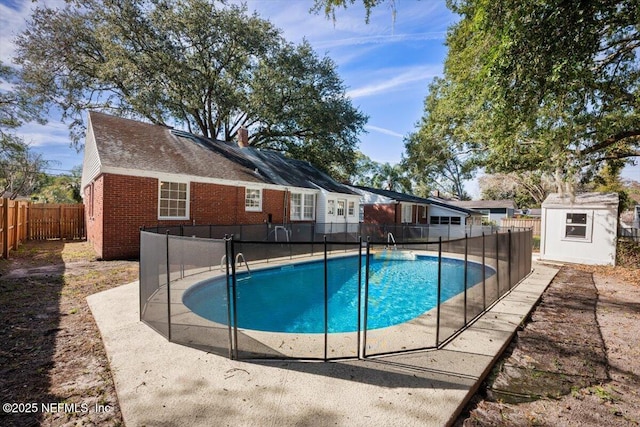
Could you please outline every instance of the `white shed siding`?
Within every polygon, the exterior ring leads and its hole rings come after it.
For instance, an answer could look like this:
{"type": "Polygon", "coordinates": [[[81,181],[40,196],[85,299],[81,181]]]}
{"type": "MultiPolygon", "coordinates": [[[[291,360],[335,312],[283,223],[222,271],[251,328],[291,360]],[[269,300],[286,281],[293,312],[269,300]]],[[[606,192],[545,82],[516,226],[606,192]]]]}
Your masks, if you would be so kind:
{"type": "Polygon", "coordinates": [[[548,202],[549,198],[542,206],[541,239],[540,258],[544,260],[551,260],[596,265],[615,265],[617,234],[617,194],[616,199],[603,203],[580,203],[580,200],[569,201],[564,205],[555,201],[548,202]],[[586,238],[576,238],[566,237],[567,221],[567,214],[586,214],[586,238]]]}

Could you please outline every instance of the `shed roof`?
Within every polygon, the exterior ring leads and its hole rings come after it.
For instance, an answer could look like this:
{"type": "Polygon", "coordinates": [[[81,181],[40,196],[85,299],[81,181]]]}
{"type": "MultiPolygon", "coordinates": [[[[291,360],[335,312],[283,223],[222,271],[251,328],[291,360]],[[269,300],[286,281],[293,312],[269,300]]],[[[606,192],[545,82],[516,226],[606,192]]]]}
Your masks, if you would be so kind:
{"type": "Polygon", "coordinates": [[[555,207],[572,207],[576,206],[593,207],[604,207],[617,206],[619,203],[619,195],[616,193],[608,193],[590,192],[571,195],[556,193],[550,193],[542,204],[542,208],[555,207]]]}
{"type": "Polygon", "coordinates": [[[282,153],[250,147],[243,148],[221,141],[214,140],[164,126],[149,124],[91,111],[89,115],[101,164],[110,167],[188,175],[202,177],[241,181],[251,183],[265,183],[286,186],[325,190],[331,192],[350,194],[356,194],[346,186],[336,181],[307,162],[287,158],[282,153]]]}

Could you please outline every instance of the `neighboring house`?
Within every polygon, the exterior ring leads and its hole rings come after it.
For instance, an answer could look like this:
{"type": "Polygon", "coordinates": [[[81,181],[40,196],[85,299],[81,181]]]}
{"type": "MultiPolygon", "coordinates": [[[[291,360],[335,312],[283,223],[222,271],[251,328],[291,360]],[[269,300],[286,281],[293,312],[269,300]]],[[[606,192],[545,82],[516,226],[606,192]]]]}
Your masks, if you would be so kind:
{"type": "Polygon", "coordinates": [[[209,224],[319,223],[329,222],[335,225],[319,232],[344,231],[348,224],[358,224],[359,195],[346,186],[337,182],[307,162],[285,158],[281,153],[249,147],[245,138],[239,146],[198,136],[159,125],[154,125],[90,111],[88,118],[81,188],[87,215],[87,236],[99,257],[106,259],[139,257],[139,229],[143,226],[163,226],[209,224]]]}
{"type": "Polygon", "coordinates": [[[483,215],[483,220],[485,224],[493,223],[499,225],[502,218],[512,218],[517,210],[517,206],[513,200],[478,200],[476,201],[448,201],[446,202],[452,205],[481,212],[483,215]]]}
{"type": "Polygon", "coordinates": [[[542,227],[541,231],[540,260],[548,260],[600,265],[615,265],[617,234],[619,196],[615,193],[585,193],[572,196],[563,196],[557,193],[551,193],[542,204],[542,227]]]}
{"type": "Polygon", "coordinates": [[[640,205],[635,205],[634,208],[633,213],[634,211],[633,222],[633,227],[639,229],[640,229],[640,205]]]}
{"type": "Polygon", "coordinates": [[[466,233],[471,233],[471,226],[477,226],[477,232],[481,233],[482,215],[478,212],[450,205],[445,202],[431,198],[423,198],[393,191],[360,186],[351,186],[355,191],[361,195],[360,203],[363,208],[363,224],[375,224],[394,225],[394,234],[396,238],[401,237],[405,240],[409,238],[432,239],[439,237],[450,239],[464,237],[466,233]]]}

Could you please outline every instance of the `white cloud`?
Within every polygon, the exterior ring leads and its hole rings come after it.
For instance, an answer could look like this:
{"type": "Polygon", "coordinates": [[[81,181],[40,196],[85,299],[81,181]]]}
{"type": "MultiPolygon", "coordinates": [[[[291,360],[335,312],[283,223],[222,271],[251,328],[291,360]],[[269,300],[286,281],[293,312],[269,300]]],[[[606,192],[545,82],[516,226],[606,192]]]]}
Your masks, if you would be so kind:
{"type": "Polygon", "coordinates": [[[347,96],[351,97],[352,99],[377,95],[388,92],[400,90],[404,89],[417,82],[425,82],[441,74],[441,66],[425,65],[421,65],[402,69],[390,69],[382,70],[386,75],[379,78],[366,85],[359,88],[353,89],[347,92],[347,96]]]}
{"type": "Polygon", "coordinates": [[[34,2],[26,0],[16,0],[14,1],[4,1],[0,2],[0,59],[4,64],[8,65],[12,63],[12,59],[15,53],[14,39],[26,28],[28,19],[30,18],[33,8],[41,5],[45,5],[53,8],[58,7],[62,7],[67,3],[63,0],[50,0],[42,2],[34,2]]]}
{"type": "Polygon", "coordinates": [[[58,122],[49,122],[48,124],[42,125],[35,123],[28,123],[19,128],[15,133],[24,140],[24,142],[28,144],[32,147],[70,147],[69,129],[65,124],[58,122]]]}
{"type": "Polygon", "coordinates": [[[384,128],[371,125],[366,125],[365,128],[367,130],[391,136],[398,138],[402,138],[405,136],[404,135],[389,129],[384,128]]]}

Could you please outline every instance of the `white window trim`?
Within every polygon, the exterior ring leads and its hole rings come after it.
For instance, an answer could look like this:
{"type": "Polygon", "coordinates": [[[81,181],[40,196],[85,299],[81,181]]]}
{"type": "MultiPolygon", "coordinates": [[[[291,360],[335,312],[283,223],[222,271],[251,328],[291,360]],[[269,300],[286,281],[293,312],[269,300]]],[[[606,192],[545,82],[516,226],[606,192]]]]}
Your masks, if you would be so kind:
{"type": "Polygon", "coordinates": [[[347,213],[349,217],[355,217],[355,212],[356,202],[352,200],[348,201],[347,202],[347,213]]]}
{"type": "Polygon", "coordinates": [[[293,216],[293,197],[290,197],[290,221],[314,221],[316,213],[316,197],[315,193],[302,192],[292,191],[290,196],[296,195],[300,195],[300,217],[293,216]],[[305,207],[310,207],[304,203],[307,196],[312,196],[311,214],[311,218],[305,217],[305,207]]]}
{"type": "Polygon", "coordinates": [[[594,214],[593,211],[587,210],[573,210],[569,211],[563,211],[563,218],[564,220],[562,228],[562,235],[561,240],[566,241],[579,242],[583,242],[588,243],[592,242],[592,226],[594,214]],[[567,214],[586,214],[586,224],[579,224],[579,226],[583,226],[586,228],[585,233],[585,237],[569,236],[566,235],[566,227],[571,224],[567,222],[567,214]]]}
{"type": "Polygon", "coordinates": [[[334,199],[327,199],[327,209],[326,207],[327,216],[335,217],[336,215],[336,200],[334,199]],[[333,212],[329,211],[330,207],[334,208],[333,209],[333,212]]]}
{"type": "Polygon", "coordinates": [[[401,204],[401,222],[404,223],[413,223],[413,204],[403,204],[405,203],[401,204]]]}
{"type": "Polygon", "coordinates": [[[190,181],[167,179],[158,179],[158,195],[157,210],[158,220],[185,220],[190,218],[190,181]],[[186,184],[186,197],[185,216],[160,216],[161,186],[163,182],[173,183],[186,184]]]}
{"type": "Polygon", "coordinates": [[[245,206],[245,211],[248,212],[262,212],[263,196],[263,189],[259,187],[245,187],[245,196],[244,200],[245,206]],[[248,206],[247,203],[247,192],[251,190],[260,192],[259,193],[258,204],[258,206],[248,206]]]}

